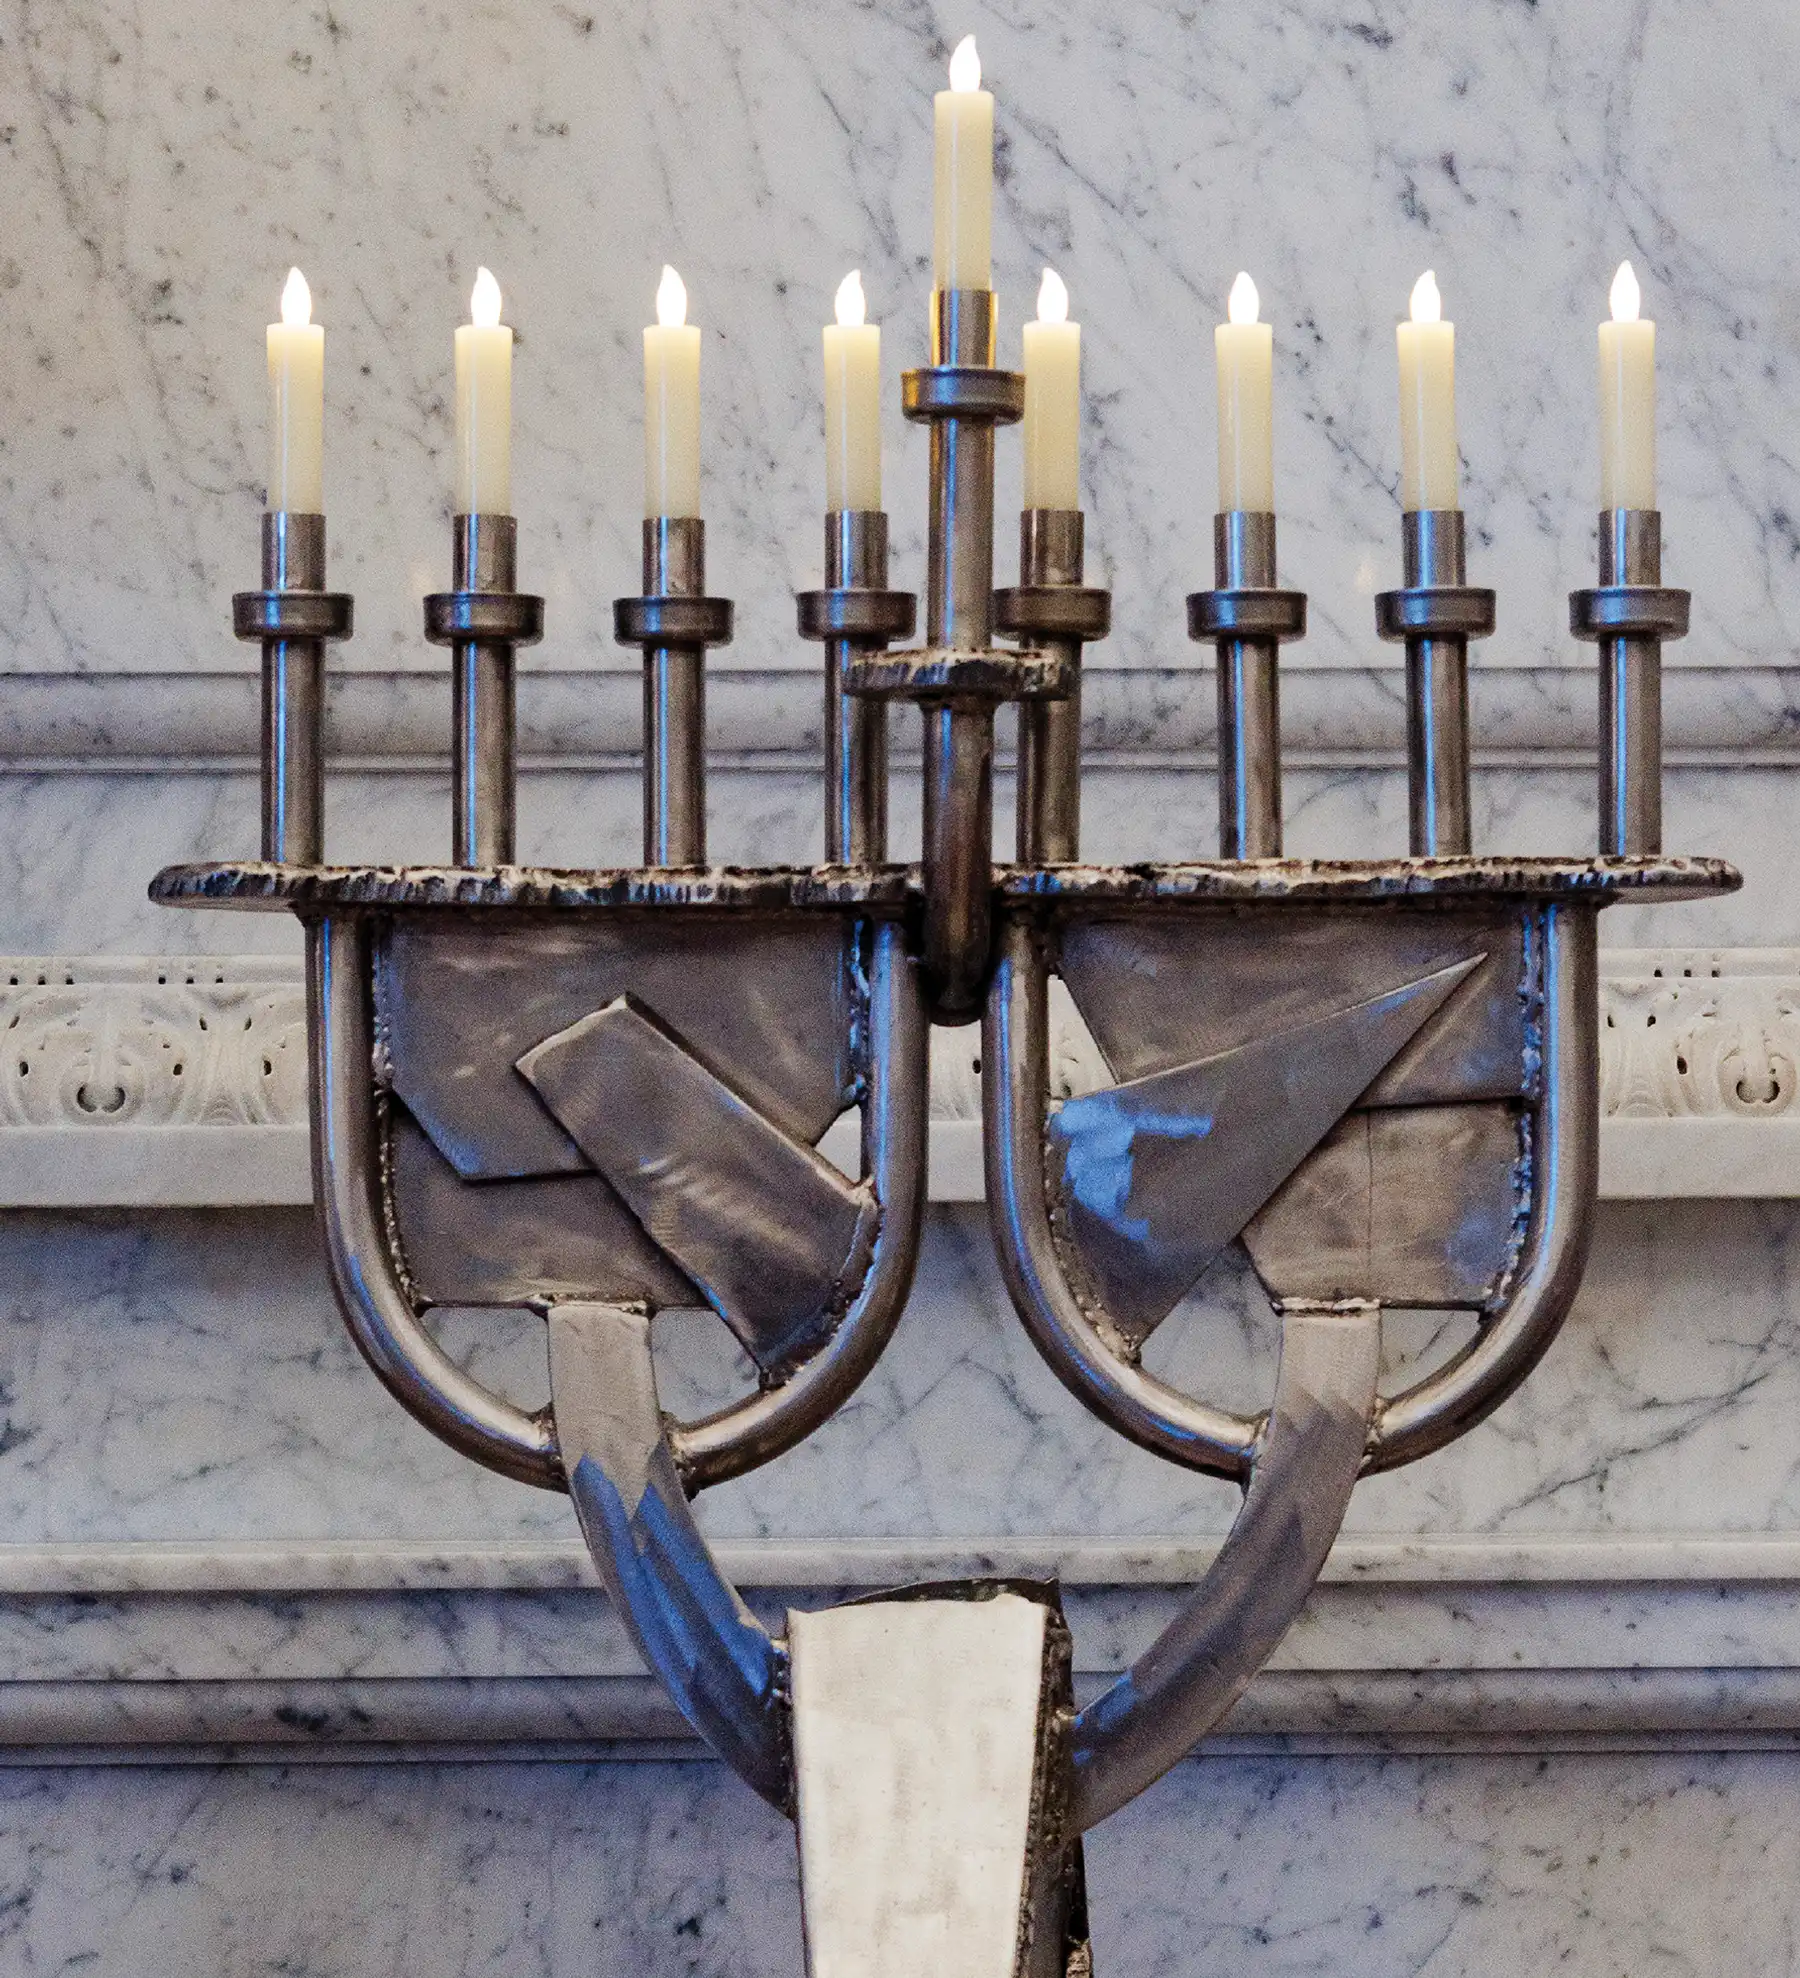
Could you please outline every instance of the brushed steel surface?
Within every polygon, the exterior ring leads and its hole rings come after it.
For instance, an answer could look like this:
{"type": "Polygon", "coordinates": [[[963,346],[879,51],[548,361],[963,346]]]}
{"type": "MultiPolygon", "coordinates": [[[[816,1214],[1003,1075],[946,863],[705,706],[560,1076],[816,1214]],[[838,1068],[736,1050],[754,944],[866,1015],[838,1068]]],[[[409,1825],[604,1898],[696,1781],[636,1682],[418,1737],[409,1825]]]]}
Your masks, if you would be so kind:
{"type": "MultiPolygon", "coordinates": [[[[1406,643],[1408,714],[1409,842],[1414,856],[1467,855],[1472,845],[1469,781],[1469,734],[1466,636],[1449,633],[1438,637],[1410,635],[1406,643]]],[[[1461,510],[1411,512],[1403,516],[1404,581],[1408,590],[1458,589],[1466,586],[1465,518],[1461,510]]]]}
{"type": "MultiPolygon", "coordinates": [[[[452,644],[453,728],[453,782],[452,861],[461,866],[510,864],[516,849],[516,725],[514,645],[507,639],[459,638],[452,644]]],[[[458,515],[453,524],[453,590],[457,593],[506,594],[517,590],[517,521],[511,515],[458,515]]]]}
{"type": "MultiPolygon", "coordinates": [[[[705,649],[702,645],[669,643],[644,645],[644,693],[643,860],[650,867],[697,867],[706,864],[705,705],[705,649]]],[[[642,550],[643,595],[653,598],[702,598],[705,594],[705,524],[697,518],[664,517],[644,520],[642,550]]]]}
{"type": "Polygon", "coordinates": [[[1600,702],[1600,844],[1603,855],[1644,855],[1661,849],[1662,819],[1662,637],[1680,637],[1686,630],[1685,594],[1661,592],[1661,518],[1658,510],[1604,510],[1598,520],[1600,593],[1593,594],[1585,616],[1592,621],[1625,614],[1618,607],[1637,604],[1643,616],[1661,621],[1655,630],[1626,630],[1599,638],[1600,702]]]}
{"type": "MultiPolygon", "coordinates": [[[[1016,855],[1021,864],[1069,863],[1080,854],[1081,639],[1071,637],[1032,639],[1034,651],[1056,645],[1056,657],[1074,682],[1069,696],[1061,701],[1027,703],[1020,707],[1016,798],[1016,855]]],[[[1084,519],[1081,511],[1032,509],[1020,515],[1020,584],[1051,594],[1062,588],[1080,594],[1084,576],[1084,519]]]]}
{"type": "Polygon", "coordinates": [[[828,1336],[867,1268],[876,1213],[870,1189],[850,1182],[804,1143],[772,1125],[634,996],[621,996],[521,1055],[517,1069],[666,1255],[687,1274],[764,1372],[784,1370],[828,1336]]]}
{"type": "Polygon", "coordinates": [[[922,710],[925,748],[922,879],[925,896],[923,956],[939,1020],[970,1020],[979,1012],[991,941],[992,775],[995,718],[990,706],[927,704],[922,710]]]}
{"type": "Polygon", "coordinates": [[[316,864],[323,856],[325,637],[349,635],[349,599],[325,593],[327,562],[326,517],[272,510],[262,518],[261,557],[262,592],[234,600],[234,628],[240,638],[262,632],[242,606],[260,602],[262,623],[283,636],[262,636],[262,856],[267,859],[316,864]],[[324,620],[316,634],[291,630],[293,593],[300,593],[324,620]]]}
{"type": "MultiPolygon", "coordinates": [[[[888,715],[880,701],[848,694],[843,687],[843,670],[855,651],[886,642],[833,637],[825,641],[826,783],[825,855],[828,863],[869,864],[886,860],[888,827],[888,715]]],[[[888,523],[884,512],[840,511],[825,518],[825,578],[829,590],[888,594],[888,523]]]]}
{"type": "MultiPolygon", "coordinates": [[[[1261,859],[1281,856],[1282,832],[1278,641],[1272,636],[1219,639],[1217,646],[1219,856],[1224,859],[1261,859]]],[[[1277,582],[1276,519],[1273,514],[1232,511],[1214,516],[1215,582],[1219,591],[1274,590],[1277,582]]]]}

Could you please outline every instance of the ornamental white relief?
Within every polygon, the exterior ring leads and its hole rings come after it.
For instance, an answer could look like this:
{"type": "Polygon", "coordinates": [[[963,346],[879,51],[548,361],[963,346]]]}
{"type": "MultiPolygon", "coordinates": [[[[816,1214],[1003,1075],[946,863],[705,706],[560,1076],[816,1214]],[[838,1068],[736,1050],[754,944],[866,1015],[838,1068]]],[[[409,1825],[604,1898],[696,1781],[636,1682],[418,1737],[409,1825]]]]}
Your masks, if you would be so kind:
{"type": "Polygon", "coordinates": [[[1602,956],[1601,1098],[1603,1115],[1624,1119],[1778,1117],[1794,1108],[1800,1084],[1800,954],[1790,950],[1628,951],[1602,956]]]}
{"type": "Polygon", "coordinates": [[[0,960],[0,1127],[223,1126],[304,1124],[307,1117],[307,1050],[304,989],[295,963],[283,958],[90,957],[0,960]]]}

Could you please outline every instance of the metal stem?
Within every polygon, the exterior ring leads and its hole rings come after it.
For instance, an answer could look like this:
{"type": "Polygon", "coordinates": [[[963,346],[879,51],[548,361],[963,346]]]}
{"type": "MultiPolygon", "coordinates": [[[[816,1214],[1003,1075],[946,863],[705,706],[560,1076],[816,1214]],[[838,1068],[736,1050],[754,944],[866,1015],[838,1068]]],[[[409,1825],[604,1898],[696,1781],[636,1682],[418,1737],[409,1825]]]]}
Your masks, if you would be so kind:
{"type": "MultiPolygon", "coordinates": [[[[1471,852],[1467,637],[1414,635],[1406,638],[1410,848],[1413,856],[1458,856],[1471,852]]],[[[1403,515],[1404,584],[1410,588],[1462,587],[1466,582],[1465,518],[1461,510],[1412,511],[1403,515]]]]}
{"type": "MultiPolygon", "coordinates": [[[[1278,641],[1270,636],[1221,639],[1217,646],[1219,857],[1234,860],[1279,857],[1282,851],[1282,821],[1278,641]]],[[[1276,519],[1273,513],[1239,510],[1215,515],[1215,584],[1222,590],[1273,589],[1277,583],[1276,519]]]]}
{"type": "MultiPolygon", "coordinates": [[[[315,637],[287,637],[262,640],[262,857],[271,862],[318,865],[323,856],[323,736],[325,640],[315,637]]],[[[266,591],[324,590],[326,579],[326,518],[321,514],[265,512],[262,527],[262,586],[266,591]]]]}
{"type": "MultiPolygon", "coordinates": [[[[1600,813],[1603,856],[1633,856],[1660,852],[1662,841],[1661,790],[1661,639],[1638,633],[1603,638],[1599,643],[1601,685],[1600,813]]],[[[1601,586],[1659,586],[1661,582],[1660,511],[1611,509],[1599,515],[1599,566],[1601,586]]]]}
{"type": "MultiPolygon", "coordinates": [[[[888,804],[888,725],[885,705],[875,698],[845,694],[840,686],[844,667],[861,643],[851,638],[825,640],[827,773],[826,858],[828,863],[861,865],[884,862],[887,856],[888,804]]],[[[886,590],[888,582],[888,524],[881,511],[834,511],[825,521],[825,565],[827,587],[886,590]]]]}
{"type": "MultiPolygon", "coordinates": [[[[1081,705],[1080,682],[1081,642],[1075,639],[1045,638],[1033,642],[1035,649],[1057,655],[1076,682],[1069,699],[1028,701],[1020,704],[1016,815],[1017,858],[1021,864],[1073,863],[1079,858],[1081,705]]],[[[1084,575],[1084,518],[1080,510],[1033,510],[1021,513],[1020,584],[1026,586],[1081,586],[1084,575]]]]}
{"type": "MultiPolygon", "coordinates": [[[[515,652],[510,641],[456,640],[452,648],[454,785],[453,790],[453,864],[476,868],[511,863],[515,855],[516,779],[515,652]]],[[[460,592],[509,593],[516,591],[517,522],[514,516],[489,514],[456,516],[453,543],[453,589],[460,592]]]]}
{"type": "Polygon", "coordinates": [[[978,1013],[990,939],[990,908],[994,718],[990,704],[936,703],[922,707],[925,747],[923,859],[926,912],[924,960],[943,1012],[953,1017],[978,1013]]]}
{"type": "MultiPolygon", "coordinates": [[[[693,867],[706,863],[705,710],[704,646],[654,645],[644,648],[644,709],[643,856],[646,867],[693,867]]],[[[643,527],[643,591],[647,597],[701,597],[705,595],[705,524],[698,518],[646,518],[643,527]]]]}

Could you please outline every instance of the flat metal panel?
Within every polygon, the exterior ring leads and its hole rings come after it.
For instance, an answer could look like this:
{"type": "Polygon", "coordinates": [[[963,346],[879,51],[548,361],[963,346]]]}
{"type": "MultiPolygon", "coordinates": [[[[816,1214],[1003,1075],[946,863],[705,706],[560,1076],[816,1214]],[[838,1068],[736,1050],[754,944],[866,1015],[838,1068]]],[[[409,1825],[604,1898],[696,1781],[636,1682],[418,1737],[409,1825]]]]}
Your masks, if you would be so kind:
{"type": "Polygon", "coordinates": [[[1482,957],[1482,965],[1358,1102],[1393,1105],[1521,1095],[1535,1073],[1522,982],[1527,967],[1524,911],[1395,910],[1377,913],[1289,907],[1278,915],[1221,909],[1125,918],[1070,916],[1060,926],[1059,971],[1116,1076],[1125,1081],[1220,1053],[1364,1000],[1410,974],[1422,974],[1450,959],[1482,957]]]}
{"type": "Polygon", "coordinates": [[[1271,1296],[1327,1300],[1361,1298],[1398,1306],[1482,1309],[1490,1305],[1515,1265],[1523,1237],[1529,1176],[1523,1115],[1515,1105],[1490,1103],[1358,1112],[1342,1121],[1244,1231],[1244,1243],[1271,1296]]]}
{"type": "Polygon", "coordinates": [[[748,914],[738,918],[630,912],[554,922],[512,917],[397,917],[379,942],[376,970],[377,1014],[396,1090],[446,1159],[467,1179],[577,1172],[590,1164],[514,1067],[524,1053],[620,996],[630,992],[679,1032],[690,1050],[784,1132],[809,1144],[819,1138],[851,1097],[851,1009],[846,950],[852,923],[834,914],[748,914]]]}
{"type": "Polygon", "coordinates": [[[478,1306],[523,1304],[545,1299],[573,1299],[663,1308],[704,1306],[703,1296],[658,1248],[604,1178],[593,1172],[496,1182],[462,1181],[401,1104],[390,1106],[389,1145],[391,1203],[403,1253],[416,1287],[433,1304],[478,1306]]]}

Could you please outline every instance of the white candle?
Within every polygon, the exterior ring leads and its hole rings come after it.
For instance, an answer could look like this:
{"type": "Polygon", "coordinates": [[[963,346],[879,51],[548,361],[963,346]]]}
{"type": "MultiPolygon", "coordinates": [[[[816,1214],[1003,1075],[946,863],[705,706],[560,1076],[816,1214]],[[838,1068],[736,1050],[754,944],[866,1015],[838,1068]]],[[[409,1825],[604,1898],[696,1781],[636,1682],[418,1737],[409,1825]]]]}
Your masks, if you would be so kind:
{"type": "Polygon", "coordinates": [[[1053,269],[1045,268],[1039,293],[1037,321],[1024,325],[1023,502],[1026,509],[1071,510],[1079,508],[1080,326],[1068,320],[1069,298],[1066,286],[1053,269]]]}
{"type": "Polygon", "coordinates": [[[973,35],[960,41],[949,64],[950,88],[935,95],[934,276],[937,289],[988,289],[991,285],[991,233],[993,173],[993,95],[980,89],[980,62],[973,35]]]}
{"type": "Polygon", "coordinates": [[[269,457],[267,504],[270,510],[310,514],[323,512],[322,458],[324,330],[310,321],[311,299],[305,279],[297,267],[290,270],[281,298],[281,322],[268,326],[266,335],[269,390],[269,457]]]}
{"type": "Polygon", "coordinates": [[[1601,508],[1646,509],[1656,508],[1656,390],[1654,321],[1640,320],[1640,287],[1628,260],[1619,266],[1610,291],[1611,321],[1600,324],[1598,332],[1599,390],[1601,436],[1601,508]]]}
{"type": "Polygon", "coordinates": [[[686,288],[674,268],[664,265],[656,297],[657,323],[644,329],[645,397],[645,517],[699,517],[701,330],[685,321],[687,302],[686,288]]]}
{"type": "Polygon", "coordinates": [[[466,515],[510,515],[512,331],[500,322],[503,297],[490,270],[480,267],[471,293],[471,322],[455,330],[456,418],[456,470],[455,513],[466,515]]]}
{"type": "Polygon", "coordinates": [[[1258,322],[1259,295],[1248,272],[1239,272],[1228,297],[1228,321],[1215,328],[1218,411],[1218,511],[1274,512],[1272,420],[1272,326],[1258,322]]]}
{"type": "Polygon", "coordinates": [[[853,271],[840,283],[835,300],[836,321],[823,329],[827,507],[830,512],[881,510],[880,328],[865,321],[866,302],[859,271],[853,271]]]}
{"type": "Polygon", "coordinates": [[[1460,507],[1460,476],[1454,392],[1454,324],[1441,320],[1441,300],[1433,272],[1427,270],[1413,287],[1410,304],[1411,320],[1397,325],[1402,453],[1402,507],[1406,512],[1454,509],[1460,507]]]}

